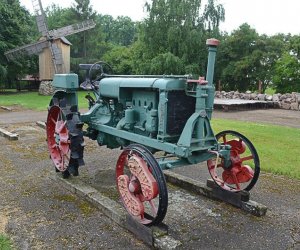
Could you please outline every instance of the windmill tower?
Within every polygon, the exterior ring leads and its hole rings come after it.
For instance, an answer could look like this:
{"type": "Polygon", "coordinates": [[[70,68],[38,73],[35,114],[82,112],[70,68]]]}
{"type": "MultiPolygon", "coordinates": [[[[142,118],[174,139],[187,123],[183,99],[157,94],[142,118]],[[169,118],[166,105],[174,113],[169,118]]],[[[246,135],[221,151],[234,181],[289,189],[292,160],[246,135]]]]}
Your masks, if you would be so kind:
{"type": "Polygon", "coordinates": [[[26,54],[28,55],[39,54],[39,62],[40,80],[49,80],[53,79],[53,74],[68,73],[70,66],[70,47],[69,49],[70,44],[64,37],[90,29],[95,27],[95,24],[93,20],[87,20],[83,22],[52,30],[48,30],[48,27],[46,21],[46,17],[42,5],[41,0],[32,0],[34,12],[36,16],[36,19],[38,30],[42,35],[39,41],[16,48],[6,52],[5,51],[5,55],[9,61],[26,54]]]}

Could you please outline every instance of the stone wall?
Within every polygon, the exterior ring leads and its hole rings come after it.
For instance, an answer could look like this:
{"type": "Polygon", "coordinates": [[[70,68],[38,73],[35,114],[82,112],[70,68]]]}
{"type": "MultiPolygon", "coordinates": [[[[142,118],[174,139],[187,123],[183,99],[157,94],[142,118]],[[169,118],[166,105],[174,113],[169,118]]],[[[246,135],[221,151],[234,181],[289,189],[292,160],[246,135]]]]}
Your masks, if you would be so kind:
{"type": "Polygon", "coordinates": [[[237,91],[232,91],[228,92],[222,91],[216,91],[215,94],[215,98],[224,99],[235,99],[254,100],[258,100],[263,101],[272,102],[275,104],[274,106],[284,109],[291,110],[300,110],[299,106],[300,102],[300,93],[292,92],[294,93],[279,94],[281,93],[271,95],[263,94],[251,93],[253,92],[248,91],[244,93],[240,93],[237,91]]]}

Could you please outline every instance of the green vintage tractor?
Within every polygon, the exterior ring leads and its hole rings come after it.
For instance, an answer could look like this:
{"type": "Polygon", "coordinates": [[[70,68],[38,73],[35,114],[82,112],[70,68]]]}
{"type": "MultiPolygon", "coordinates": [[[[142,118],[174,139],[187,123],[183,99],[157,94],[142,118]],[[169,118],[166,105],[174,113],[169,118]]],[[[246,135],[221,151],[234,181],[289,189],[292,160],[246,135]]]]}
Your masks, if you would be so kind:
{"type": "Polygon", "coordinates": [[[78,175],[78,167],[83,164],[84,136],[97,141],[100,146],[106,146],[111,149],[119,147],[123,150],[116,164],[116,184],[122,201],[129,214],[144,225],[154,225],[160,223],[166,215],[168,203],[168,193],[163,170],[204,162],[207,162],[208,170],[212,178],[219,187],[228,191],[237,192],[244,190],[249,191],[255,184],[258,178],[260,170],[259,157],[252,143],[244,136],[234,131],[223,131],[215,136],[210,124],[213,109],[215,89],[213,83],[214,67],[217,48],[219,41],[215,39],[208,39],[208,60],[206,78],[192,79],[187,75],[163,75],[159,76],[137,75],[113,75],[105,72],[109,67],[105,62],[99,62],[92,65],[84,64],[79,66],[87,72],[87,80],[80,86],[93,92],[94,96],[87,95],[89,110],[85,113],[79,113],[77,100],[78,78],[76,74],[55,75],[53,82],[56,91],[50,103],[47,121],[47,139],[50,155],[57,171],[62,172],[64,178],[78,175]],[[84,123],[88,127],[83,131],[84,123]],[[92,79],[96,71],[96,77],[92,79]]]}

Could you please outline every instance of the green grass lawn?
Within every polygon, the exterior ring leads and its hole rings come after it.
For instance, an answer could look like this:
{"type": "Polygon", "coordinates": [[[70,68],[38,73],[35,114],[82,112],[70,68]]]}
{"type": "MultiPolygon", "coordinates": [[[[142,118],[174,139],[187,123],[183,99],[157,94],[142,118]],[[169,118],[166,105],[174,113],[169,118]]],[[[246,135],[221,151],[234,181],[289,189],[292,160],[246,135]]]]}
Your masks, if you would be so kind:
{"type": "MultiPolygon", "coordinates": [[[[300,129],[291,128],[279,126],[275,126],[264,124],[260,124],[254,123],[220,119],[213,119],[212,122],[215,134],[223,130],[234,130],[243,134],[253,143],[257,150],[261,161],[261,170],[300,179],[300,156],[299,152],[300,148],[300,129]]],[[[38,110],[46,110],[51,98],[50,96],[41,96],[36,92],[30,92],[32,93],[24,92],[26,93],[14,94],[0,94],[0,105],[7,105],[7,106],[15,104],[22,105],[24,108],[38,110]]],[[[87,108],[87,102],[84,97],[87,92],[80,91],[79,94],[79,108],[87,108]]]]}
{"type": "MultiPolygon", "coordinates": [[[[51,99],[51,96],[43,96],[38,94],[38,92],[16,92],[12,94],[11,92],[9,93],[6,92],[6,94],[1,94],[0,92],[0,106],[4,106],[19,105],[23,107],[28,109],[39,110],[47,110],[47,108],[51,99]]],[[[79,108],[86,108],[88,107],[88,103],[86,99],[83,97],[88,93],[84,91],[79,91],[78,94],[79,108]]]]}
{"type": "Polygon", "coordinates": [[[12,243],[11,241],[7,236],[0,234],[0,249],[3,250],[9,250],[13,249],[12,247],[12,243]]]}

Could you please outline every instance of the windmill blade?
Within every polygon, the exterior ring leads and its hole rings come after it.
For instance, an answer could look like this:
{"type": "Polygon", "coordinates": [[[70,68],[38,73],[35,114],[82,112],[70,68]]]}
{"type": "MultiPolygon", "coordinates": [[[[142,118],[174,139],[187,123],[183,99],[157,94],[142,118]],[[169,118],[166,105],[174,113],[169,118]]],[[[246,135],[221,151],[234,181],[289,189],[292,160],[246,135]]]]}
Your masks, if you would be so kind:
{"type": "Polygon", "coordinates": [[[44,48],[48,47],[48,41],[43,40],[38,42],[22,46],[8,51],[4,53],[6,57],[8,60],[12,60],[15,58],[22,57],[20,56],[26,55],[39,54],[44,48]]]}
{"type": "Polygon", "coordinates": [[[49,31],[49,36],[53,38],[54,39],[64,36],[66,36],[81,32],[95,27],[96,23],[92,20],[86,20],[86,21],[79,23],[71,25],[61,28],[49,31]]]}
{"type": "Polygon", "coordinates": [[[59,48],[55,42],[49,42],[49,46],[52,58],[53,65],[55,73],[58,74],[58,73],[62,73],[63,67],[63,61],[62,52],[60,48],[59,48]]]}
{"type": "Polygon", "coordinates": [[[33,7],[35,15],[36,15],[36,19],[38,30],[43,36],[46,36],[48,33],[48,28],[46,22],[46,16],[43,9],[42,5],[41,0],[32,0],[33,7]]]}
{"type": "Polygon", "coordinates": [[[40,15],[38,15],[37,14],[36,19],[38,30],[43,36],[47,36],[48,32],[48,28],[46,22],[46,20],[44,19],[46,19],[44,14],[40,15]]]}
{"type": "Polygon", "coordinates": [[[58,65],[62,65],[63,63],[62,52],[60,48],[58,47],[56,43],[51,43],[51,49],[52,55],[55,61],[55,64],[58,65]]]}

